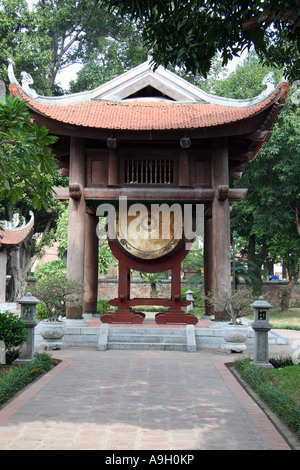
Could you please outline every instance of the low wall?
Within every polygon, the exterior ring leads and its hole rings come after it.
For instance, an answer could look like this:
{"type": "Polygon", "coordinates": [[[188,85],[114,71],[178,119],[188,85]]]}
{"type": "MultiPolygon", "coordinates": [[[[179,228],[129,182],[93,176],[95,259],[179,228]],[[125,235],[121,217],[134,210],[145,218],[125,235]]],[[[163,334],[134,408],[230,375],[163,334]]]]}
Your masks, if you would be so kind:
{"type": "MultiPolygon", "coordinates": [[[[104,278],[98,280],[98,298],[102,300],[110,300],[116,298],[118,295],[118,282],[117,278],[104,278]]],[[[143,280],[138,278],[131,281],[131,288],[130,297],[133,298],[139,297],[142,298],[146,298],[150,297],[151,291],[151,286],[149,282],[143,280]]],[[[163,280],[158,283],[156,288],[157,292],[157,296],[163,298],[167,297],[171,295],[171,280],[163,280]]],[[[183,286],[186,286],[186,281],[184,281],[183,286]]]]}
{"type": "MultiPolygon", "coordinates": [[[[267,281],[263,283],[262,294],[273,306],[279,306],[282,291],[288,283],[287,281],[267,281]]],[[[98,282],[98,298],[104,300],[110,300],[116,298],[118,294],[118,282],[117,278],[101,278],[98,282]]],[[[142,297],[150,297],[151,289],[150,283],[138,278],[131,281],[131,298],[142,297]]],[[[157,283],[157,297],[166,297],[171,295],[171,280],[162,280],[157,283]]],[[[293,289],[290,301],[290,306],[300,306],[300,283],[298,282],[293,289]]],[[[182,287],[188,287],[188,281],[184,280],[182,282],[182,287]]]]}
{"type": "MultiPolygon", "coordinates": [[[[273,306],[280,305],[281,293],[288,283],[287,281],[267,281],[263,283],[262,293],[273,306]]],[[[295,306],[300,306],[300,284],[298,281],[294,287],[290,299],[290,307],[295,306]]]]}

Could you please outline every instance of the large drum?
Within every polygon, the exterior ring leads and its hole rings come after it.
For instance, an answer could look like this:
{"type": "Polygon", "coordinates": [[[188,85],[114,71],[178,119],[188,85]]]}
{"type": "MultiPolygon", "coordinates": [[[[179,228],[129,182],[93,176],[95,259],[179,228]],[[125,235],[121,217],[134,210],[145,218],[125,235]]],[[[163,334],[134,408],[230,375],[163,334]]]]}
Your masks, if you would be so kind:
{"type": "Polygon", "coordinates": [[[112,305],[118,307],[118,310],[112,311],[101,317],[101,321],[105,323],[141,323],[146,315],[142,312],[133,311],[132,306],[157,305],[169,307],[169,311],[156,314],[155,321],[162,324],[171,323],[196,324],[198,319],[190,313],[183,311],[182,307],[187,306],[190,302],[185,299],[181,299],[181,262],[187,254],[191,245],[191,240],[186,240],[184,236],[184,223],[181,205],[153,204],[149,205],[139,204],[134,204],[128,207],[122,208],[110,213],[107,221],[108,227],[108,240],[113,254],[119,263],[118,298],[108,301],[112,305]],[[150,273],[157,273],[171,270],[172,274],[171,287],[171,299],[161,298],[130,298],[130,269],[150,273]]]}
{"type": "Polygon", "coordinates": [[[116,239],[122,249],[132,257],[142,260],[157,260],[169,255],[184,242],[183,219],[181,208],[178,204],[171,210],[172,206],[153,204],[149,206],[138,204],[133,204],[128,210],[120,210],[116,212],[116,239]]]}

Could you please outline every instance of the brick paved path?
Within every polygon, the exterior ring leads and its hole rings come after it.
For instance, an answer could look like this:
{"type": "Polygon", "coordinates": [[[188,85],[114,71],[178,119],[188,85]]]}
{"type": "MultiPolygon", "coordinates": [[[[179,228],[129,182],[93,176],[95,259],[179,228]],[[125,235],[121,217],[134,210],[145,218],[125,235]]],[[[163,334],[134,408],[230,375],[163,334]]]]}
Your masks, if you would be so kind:
{"type": "Polygon", "coordinates": [[[53,352],[54,356],[62,359],[61,363],[37,382],[30,386],[14,400],[0,411],[0,450],[51,450],[55,449],[78,450],[192,450],[282,450],[290,448],[265,415],[241,387],[223,363],[232,359],[223,352],[207,350],[192,353],[168,351],[112,351],[99,352],[92,348],[72,348],[53,352]]]}

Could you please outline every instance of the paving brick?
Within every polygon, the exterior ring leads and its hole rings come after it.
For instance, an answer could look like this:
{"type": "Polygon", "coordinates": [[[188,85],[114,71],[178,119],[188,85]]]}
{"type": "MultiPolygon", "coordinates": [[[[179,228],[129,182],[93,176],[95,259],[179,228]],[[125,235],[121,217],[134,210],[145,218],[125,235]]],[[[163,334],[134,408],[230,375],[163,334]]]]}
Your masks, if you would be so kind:
{"type": "Polygon", "coordinates": [[[68,348],[50,353],[63,361],[57,367],[29,387],[0,411],[0,450],[19,450],[23,449],[42,450],[157,450],[240,450],[289,449],[289,447],[270,421],[237,382],[225,365],[229,355],[219,350],[204,350],[192,354],[176,351],[107,351],[101,353],[94,348],[68,348]]]}

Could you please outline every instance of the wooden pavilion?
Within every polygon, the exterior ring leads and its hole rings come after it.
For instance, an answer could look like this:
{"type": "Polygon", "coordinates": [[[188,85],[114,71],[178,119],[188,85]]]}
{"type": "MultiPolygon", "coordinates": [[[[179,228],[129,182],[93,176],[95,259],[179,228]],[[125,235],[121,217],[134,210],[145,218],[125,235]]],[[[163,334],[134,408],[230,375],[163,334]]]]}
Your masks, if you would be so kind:
{"type": "MultiPolygon", "coordinates": [[[[229,187],[229,178],[240,178],[246,164],[254,159],[264,144],[270,139],[273,127],[285,101],[289,85],[282,81],[276,88],[270,75],[265,78],[265,90],[257,98],[237,100],[210,95],[160,66],[154,71],[149,60],[92,91],[56,97],[39,96],[30,86],[33,80],[25,73],[21,84],[15,79],[12,61],[8,68],[11,95],[27,100],[28,106],[33,117],[39,125],[43,125],[59,138],[53,149],[58,161],[61,173],[69,176],[69,187],[55,188],[56,198],[69,201],[67,276],[85,283],[83,306],[70,305],[67,310],[67,319],[81,319],[83,311],[90,313],[96,312],[98,275],[98,241],[96,231],[98,220],[96,213],[97,206],[104,202],[116,203],[125,196],[129,203],[138,202],[205,204],[204,233],[204,272],[206,292],[227,290],[231,288],[230,234],[230,204],[234,201],[242,201],[248,189],[234,189],[229,187]]],[[[125,298],[126,309],[131,307],[128,296],[128,280],[125,276],[119,284],[119,298],[114,303],[120,307],[125,298]]],[[[215,307],[209,314],[214,313],[216,320],[224,320],[224,315],[215,307]]],[[[148,263],[147,272],[151,272],[155,263],[153,259],[152,265],[148,263]]]]}

